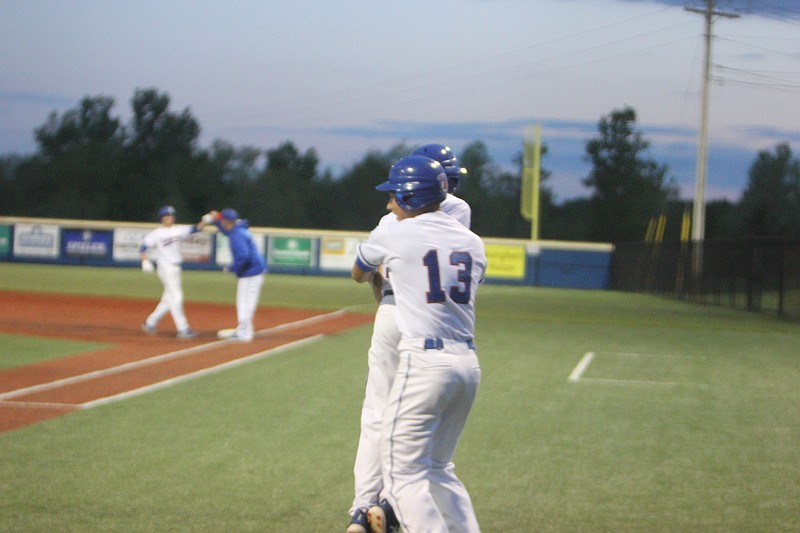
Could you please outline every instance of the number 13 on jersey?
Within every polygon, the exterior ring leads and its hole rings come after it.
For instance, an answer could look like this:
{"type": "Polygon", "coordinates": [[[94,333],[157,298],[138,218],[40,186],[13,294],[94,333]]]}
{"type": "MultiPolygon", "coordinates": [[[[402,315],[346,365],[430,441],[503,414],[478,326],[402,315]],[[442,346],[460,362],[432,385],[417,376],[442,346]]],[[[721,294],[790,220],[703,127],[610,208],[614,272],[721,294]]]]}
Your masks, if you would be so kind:
{"type": "Polygon", "coordinates": [[[453,251],[448,255],[449,264],[458,268],[455,279],[451,280],[445,279],[445,282],[452,281],[456,282],[450,284],[448,294],[442,287],[442,280],[437,249],[431,249],[423,256],[422,261],[427,270],[429,290],[426,294],[428,303],[444,303],[447,293],[454,303],[467,304],[470,300],[472,277],[471,279],[472,257],[468,252],[453,251]]]}

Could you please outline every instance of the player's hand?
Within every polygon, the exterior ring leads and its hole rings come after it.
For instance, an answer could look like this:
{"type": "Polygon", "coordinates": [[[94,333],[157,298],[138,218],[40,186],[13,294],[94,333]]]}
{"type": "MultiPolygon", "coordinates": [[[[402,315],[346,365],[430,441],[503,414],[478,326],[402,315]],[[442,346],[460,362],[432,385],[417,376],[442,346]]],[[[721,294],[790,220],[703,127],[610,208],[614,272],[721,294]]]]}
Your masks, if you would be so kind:
{"type": "Polygon", "coordinates": [[[142,271],[146,273],[150,273],[154,272],[155,268],[153,262],[149,259],[143,259],[142,262],[141,267],[142,265],[142,271]]]}
{"type": "Polygon", "coordinates": [[[213,223],[215,219],[214,215],[213,216],[211,212],[204,214],[202,217],[202,222],[207,225],[209,225],[213,223]]]}

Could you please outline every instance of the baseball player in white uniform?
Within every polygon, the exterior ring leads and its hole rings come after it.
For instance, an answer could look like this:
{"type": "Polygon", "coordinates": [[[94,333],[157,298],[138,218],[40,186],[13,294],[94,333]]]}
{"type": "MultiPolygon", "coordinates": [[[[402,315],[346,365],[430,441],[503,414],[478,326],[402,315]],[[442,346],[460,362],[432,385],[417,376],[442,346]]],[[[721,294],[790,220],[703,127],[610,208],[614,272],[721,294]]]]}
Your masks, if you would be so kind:
{"type": "MultiPolygon", "coordinates": [[[[400,331],[399,361],[382,416],[380,441],[384,494],[404,532],[478,532],[479,528],[468,492],[456,476],[452,457],[477,392],[481,373],[474,345],[475,293],[484,277],[487,263],[483,241],[462,224],[439,209],[446,196],[447,180],[443,167],[437,161],[421,156],[410,156],[393,164],[388,181],[378,186],[379,190],[391,191],[388,206],[397,216],[398,223],[379,225],[359,247],[351,277],[359,282],[369,281],[381,264],[386,266],[396,304],[397,324],[400,331]]],[[[382,521],[368,521],[372,530],[386,530],[389,516],[382,521]]]]}
{"type": "Polygon", "coordinates": [[[155,309],[146,319],[141,329],[148,334],[155,334],[158,323],[167,313],[171,314],[177,330],[177,339],[190,339],[198,335],[190,326],[184,312],[183,303],[184,299],[181,279],[182,269],[181,264],[180,243],[192,234],[202,229],[206,223],[202,220],[196,225],[175,225],[176,211],[172,206],[163,206],[159,211],[158,215],[161,225],[145,236],[140,247],[140,256],[143,271],[148,272],[156,271],[164,289],[161,299],[155,309]],[[156,268],[149,257],[151,249],[157,252],[156,268]]]}
{"type": "MultiPolygon", "coordinates": [[[[385,269],[381,269],[381,275],[373,276],[373,285],[379,305],[375,316],[371,343],[368,353],[368,373],[361,415],[361,431],[354,466],[355,496],[349,511],[352,520],[346,533],[366,533],[370,521],[389,525],[372,529],[379,532],[392,528],[392,509],[381,497],[383,482],[381,469],[380,440],[381,424],[388,394],[393,382],[399,359],[400,332],[397,324],[395,300],[390,279],[385,273],[385,269]]],[[[456,156],[449,147],[439,144],[426,144],[414,151],[411,155],[424,155],[441,163],[448,178],[448,193],[439,208],[469,229],[471,221],[471,210],[468,203],[453,194],[467,170],[459,166],[456,156]]],[[[378,227],[397,222],[397,216],[392,211],[379,220],[378,227]]]]}

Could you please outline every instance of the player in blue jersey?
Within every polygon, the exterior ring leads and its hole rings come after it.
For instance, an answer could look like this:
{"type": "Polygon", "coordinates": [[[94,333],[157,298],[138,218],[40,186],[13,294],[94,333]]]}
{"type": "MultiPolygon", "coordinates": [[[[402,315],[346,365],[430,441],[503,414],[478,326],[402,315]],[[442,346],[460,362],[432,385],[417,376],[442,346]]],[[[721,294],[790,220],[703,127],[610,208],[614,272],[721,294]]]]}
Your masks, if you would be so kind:
{"type": "Polygon", "coordinates": [[[487,270],[485,248],[480,238],[439,208],[447,193],[447,177],[441,163],[423,156],[408,156],[393,165],[387,181],[377,188],[391,193],[387,207],[396,215],[398,223],[379,225],[359,247],[351,277],[359,282],[370,282],[380,266],[385,265],[392,287],[400,336],[398,364],[382,415],[380,440],[383,493],[401,526],[406,532],[426,531],[443,532],[453,531],[476,532],[479,528],[468,492],[456,476],[452,458],[476,394],[481,374],[474,343],[475,293],[487,270]]]}
{"type": "Polygon", "coordinates": [[[254,327],[253,322],[267,268],[265,259],[257,247],[250,231],[248,221],[240,218],[237,212],[231,208],[226,208],[219,212],[213,210],[208,214],[220,231],[228,237],[233,262],[224,269],[231,272],[237,276],[236,306],[237,310],[237,327],[233,330],[224,330],[218,335],[222,338],[244,342],[251,342],[254,337],[254,327]]]}

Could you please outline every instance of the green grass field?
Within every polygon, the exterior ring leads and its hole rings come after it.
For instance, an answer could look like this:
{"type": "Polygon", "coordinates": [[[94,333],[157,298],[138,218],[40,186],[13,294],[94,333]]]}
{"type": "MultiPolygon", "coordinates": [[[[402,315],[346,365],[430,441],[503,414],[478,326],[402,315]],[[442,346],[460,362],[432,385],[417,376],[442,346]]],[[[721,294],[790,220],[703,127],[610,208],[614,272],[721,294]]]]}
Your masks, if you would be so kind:
{"type": "MultiPolygon", "coordinates": [[[[479,290],[477,340],[483,372],[481,389],[456,457],[457,472],[470,490],[483,532],[767,532],[800,531],[800,324],[734,310],[624,293],[486,285],[479,290]],[[569,379],[588,351],[595,356],[574,382],[569,379]]],[[[365,326],[256,362],[116,403],[94,408],[0,435],[0,531],[141,532],[344,531],[352,492],[352,470],[371,327],[365,326]]],[[[158,298],[161,287],[137,270],[0,264],[0,290],[29,290],[158,298]]],[[[368,289],[347,279],[268,275],[262,296],[263,305],[372,310],[368,289]]],[[[185,289],[188,300],[233,302],[234,280],[217,272],[186,272],[185,289]]],[[[22,363],[28,342],[0,334],[0,357],[22,363]]],[[[74,353],[75,343],[64,343],[64,353],[74,353]]]]}

